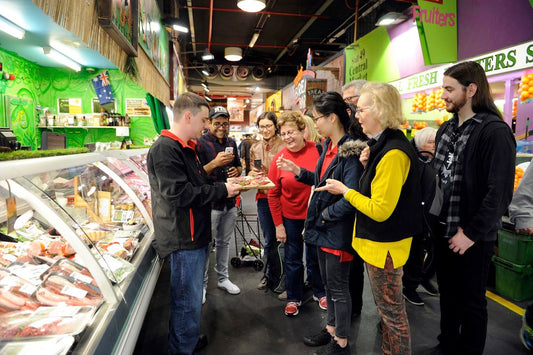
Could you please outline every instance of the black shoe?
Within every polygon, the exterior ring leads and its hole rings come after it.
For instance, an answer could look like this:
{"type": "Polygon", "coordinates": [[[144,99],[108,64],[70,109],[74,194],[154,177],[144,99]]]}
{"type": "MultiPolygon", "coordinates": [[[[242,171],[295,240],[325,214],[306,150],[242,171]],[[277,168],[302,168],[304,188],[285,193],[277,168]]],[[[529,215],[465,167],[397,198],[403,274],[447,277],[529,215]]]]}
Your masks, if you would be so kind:
{"type": "Polygon", "coordinates": [[[347,347],[341,348],[336,341],[331,341],[328,345],[322,348],[315,352],[313,352],[313,355],[328,355],[332,354],[339,355],[350,355],[350,347],[348,342],[346,346],[347,347]]]}
{"type": "Polygon", "coordinates": [[[425,291],[427,293],[432,296],[436,296],[438,295],[438,291],[429,280],[425,280],[427,281],[422,281],[421,285],[425,291]]]}
{"type": "Polygon", "coordinates": [[[403,289],[403,297],[409,302],[414,305],[421,306],[425,305],[424,304],[423,300],[420,297],[418,293],[414,290],[403,289]]]}
{"type": "Polygon", "coordinates": [[[319,333],[313,335],[305,336],[303,338],[303,342],[305,345],[314,347],[318,346],[322,346],[327,344],[331,342],[332,337],[326,329],[322,329],[319,333]]]}
{"type": "Polygon", "coordinates": [[[377,323],[377,327],[376,325],[379,334],[382,334],[383,330],[382,329],[382,324],[381,320],[377,323]]]}
{"type": "Polygon", "coordinates": [[[200,350],[206,347],[208,343],[208,340],[206,335],[204,334],[200,334],[196,346],[194,350],[195,352],[200,350]]]}

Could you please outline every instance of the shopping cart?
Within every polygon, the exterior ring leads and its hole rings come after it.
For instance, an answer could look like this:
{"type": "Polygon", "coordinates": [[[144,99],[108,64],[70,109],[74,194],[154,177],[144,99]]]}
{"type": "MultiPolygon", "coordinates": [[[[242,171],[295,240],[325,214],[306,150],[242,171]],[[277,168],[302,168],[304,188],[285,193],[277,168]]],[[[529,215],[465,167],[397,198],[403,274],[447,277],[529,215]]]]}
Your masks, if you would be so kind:
{"type": "Polygon", "coordinates": [[[257,214],[247,214],[243,212],[242,205],[242,200],[240,196],[238,196],[236,205],[237,209],[237,218],[234,232],[236,256],[232,258],[230,262],[233,267],[238,268],[245,266],[252,266],[257,271],[261,271],[264,266],[262,259],[264,252],[264,246],[261,240],[261,234],[257,214]]]}

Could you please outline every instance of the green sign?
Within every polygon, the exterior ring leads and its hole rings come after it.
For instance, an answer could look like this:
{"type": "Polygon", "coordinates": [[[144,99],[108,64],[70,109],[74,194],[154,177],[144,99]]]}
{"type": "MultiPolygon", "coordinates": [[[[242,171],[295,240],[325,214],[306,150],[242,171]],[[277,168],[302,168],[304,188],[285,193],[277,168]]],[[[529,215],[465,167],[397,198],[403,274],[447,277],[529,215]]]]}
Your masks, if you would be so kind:
{"type": "Polygon", "coordinates": [[[457,11],[456,0],[418,0],[418,5],[412,7],[412,15],[417,24],[425,65],[453,62],[457,61],[457,11]]]}
{"type": "Polygon", "coordinates": [[[398,79],[400,76],[399,70],[394,60],[393,50],[390,45],[390,39],[386,28],[379,27],[349,46],[345,50],[345,59],[346,63],[345,68],[345,82],[347,83],[353,80],[361,79],[386,82],[398,79]]]}

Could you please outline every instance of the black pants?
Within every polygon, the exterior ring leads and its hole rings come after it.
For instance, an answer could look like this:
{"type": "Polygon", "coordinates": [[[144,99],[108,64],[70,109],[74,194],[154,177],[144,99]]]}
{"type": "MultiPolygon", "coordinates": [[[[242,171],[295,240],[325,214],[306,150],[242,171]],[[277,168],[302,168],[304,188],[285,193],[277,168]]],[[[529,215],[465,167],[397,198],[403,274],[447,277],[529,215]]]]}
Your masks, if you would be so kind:
{"type": "Polygon", "coordinates": [[[403,288],[409,290],[415,290],[421,282],[430,280],[435,273],[434,246],[433,238],[426,234],[413,237],[409,258],[403,268],[404,273],[402,280],[403,288]],[[426,251],[428,256],[426,259],[426,251]]]}
{"type": "Polygon", "coordinates": [[[352,314],[360,314],[362,309],[362,298],[364,283],[364,263],[360,256],[356,253],[354,253],[354,258],[350,265],[349,288],[352,304],[352,314]]]}
{"type": "Polygon", "coordinates": [[[449,249],[447,240],[437,235],[436,244],[437,279],[440,293],[441,323],[441,333],[438,338],[442,346],[451,354],[482,354],[485,344],[487,329],[487,304],[485,293],[491,259],[495,242],[477,242],[462,255],[455,253],[449,249]]]}

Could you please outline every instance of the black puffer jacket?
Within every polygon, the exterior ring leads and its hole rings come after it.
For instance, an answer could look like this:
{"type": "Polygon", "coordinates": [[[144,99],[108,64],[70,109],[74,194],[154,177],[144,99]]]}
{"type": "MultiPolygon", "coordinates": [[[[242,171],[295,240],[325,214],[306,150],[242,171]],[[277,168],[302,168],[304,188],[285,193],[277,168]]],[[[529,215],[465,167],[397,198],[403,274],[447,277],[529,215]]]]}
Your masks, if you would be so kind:
{"type": "MultiPolygon", "coordinates": [[[[305,241],[310,244],[340,250],[348,251],[353,253],[351,246],[352,235],[355,217],[355,208],[340,195],[334,195],[325,191],[319,192],[315,191],[312,195],[308,209],[305,225],[305,241]]],[[[338,143],[338,152],[320,179],[320,175],[330,138],[323,143],[323,150],[314,172],[302,169],[300,175],[295,178],[299,181],[317,187],[324,186],[326,179],[335,179],[343,182],[346,186],[358,190],[358,183],[364,168],[359,161],[359,155],[366,145],[363,141],[355,139],[346,134],[338,143]]]]}

